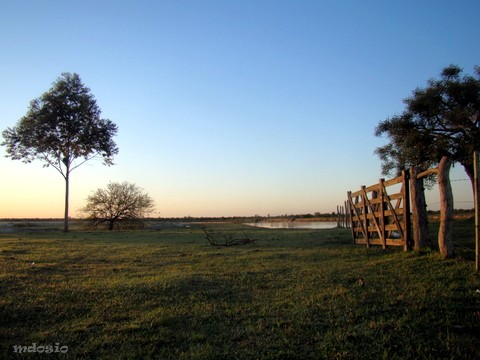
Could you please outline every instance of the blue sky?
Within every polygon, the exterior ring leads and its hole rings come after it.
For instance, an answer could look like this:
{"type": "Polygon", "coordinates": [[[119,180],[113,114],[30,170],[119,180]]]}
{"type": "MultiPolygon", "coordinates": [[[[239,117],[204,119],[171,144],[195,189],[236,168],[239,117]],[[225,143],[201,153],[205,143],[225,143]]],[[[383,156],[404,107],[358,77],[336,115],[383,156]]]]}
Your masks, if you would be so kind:
{"type": "MultiPolygon", "coordinates": [[[[347,191],[377,182],[381,175],[380,162],[374,154],[375,148],[386,142],[372,134],[378,122],[403,110],[402,99],[450,64],[458,64],[469,74],[480,61],[480,2],[476,1],[225,1],[101,1],[36,1],[0,0],[0,130],[13,126],[26,112],[30,101],[45,92],[62,72],[77,72],[95,96],[104,116],[115,122],[120,129],[116,140],[120,150],[113,167],[104,167],[99,160],[86,163],[71,173],[71,212],[74,216],[90,192],[112,181],[130,181],[145,189],[156,201],[156,216],[214,216],[330,212],[345,200],[347,191]]],[[[4,148],[0,148],[0,217],[62,217],[64,181],[53,168],[45,169],[40,162],[26,164],[3,157],[4,148]]],[[[453,172],[456,207],[473,207],[471,186],[458,165],[453,172]]],[[[429,193],[429,207],[434,209],[439,200],[435,190],[429,193]]]]}

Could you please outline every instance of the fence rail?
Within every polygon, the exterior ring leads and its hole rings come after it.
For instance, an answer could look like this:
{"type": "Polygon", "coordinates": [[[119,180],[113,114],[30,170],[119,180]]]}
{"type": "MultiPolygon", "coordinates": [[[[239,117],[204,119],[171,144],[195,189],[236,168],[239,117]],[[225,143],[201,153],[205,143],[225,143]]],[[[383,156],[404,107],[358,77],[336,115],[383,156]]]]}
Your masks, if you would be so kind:
{"type": "Polygon", "coordinates": [[[410,221],[410,211],[408,171],[403,171],[402,175],[388,180],[380,179],[379,183],[367,187],[363,185],[360,190],[353,192],[349,191],[347,194],[347,211],[353,238],[355,244],[364,244],[368,247],[371,245],[382,245],[384,249],[388,246],[403,246],[407,251],[411,246],[410,221]],[[396,192],[391,186],[401,184],[400,190],[396,192]]]}

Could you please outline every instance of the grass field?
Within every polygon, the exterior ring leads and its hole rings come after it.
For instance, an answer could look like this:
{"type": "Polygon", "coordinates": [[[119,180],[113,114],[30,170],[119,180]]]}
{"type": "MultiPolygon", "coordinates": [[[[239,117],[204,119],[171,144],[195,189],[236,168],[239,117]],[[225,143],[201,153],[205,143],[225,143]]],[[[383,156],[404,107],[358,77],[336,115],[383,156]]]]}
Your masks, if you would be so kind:
{"type": "Polygon", "coordinates": [[[257,240],[255,244],[227,247],[214,247],[209,244],[199,226],[152,231],[88,232],[30,231],[21,227],[13,232],[0,233],[0,324],[1,358],[78,358],[135,359],[148,358],[173,359],[480,359],[480,277],[474,272],[473,253],[473,223],[469,220],[457,222],[455,226],[457,258],[442,261],[436,252],[404,252],[400,249],[367,248],[352,245],[349,229],[315,230],[271,230],[251,228],[230,224],[208,225],[218,235],[244,232],[257,240]],[[66,354],[14,353],[14,345],[31,346],[69,346],[66,354]]]}

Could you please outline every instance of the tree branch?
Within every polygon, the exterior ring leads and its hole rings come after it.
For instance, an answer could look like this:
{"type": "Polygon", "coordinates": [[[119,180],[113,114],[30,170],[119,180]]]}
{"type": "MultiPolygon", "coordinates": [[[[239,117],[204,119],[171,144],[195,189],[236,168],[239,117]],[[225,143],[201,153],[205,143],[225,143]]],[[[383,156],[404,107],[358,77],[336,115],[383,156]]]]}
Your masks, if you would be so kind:
{"type": "Polygon", "coordinates": [[[213,231],[208,231],[206,226],[202,226],[202,231],[205,233],[207,241],[213,246],[222,246],[226,247],[238,245],[255,244],[257,239],[250,239],[245,233],[243,238],[235,238],[235,234],[230,235],[224,234],[223,235],[224,240],[225,241],[221,242],[214,238],[213,231]]]}

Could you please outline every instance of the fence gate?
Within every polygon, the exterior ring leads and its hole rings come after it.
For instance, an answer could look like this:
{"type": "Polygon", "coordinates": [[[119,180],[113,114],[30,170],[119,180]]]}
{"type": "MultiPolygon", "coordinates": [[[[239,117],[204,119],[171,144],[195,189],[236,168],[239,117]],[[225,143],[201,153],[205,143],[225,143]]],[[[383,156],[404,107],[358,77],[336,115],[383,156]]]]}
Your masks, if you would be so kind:
{"type": "Polygon", "coordinates": [[[355,192],[348,192],[348,199],[347,201],[353,239],[355,244],[364,244],[368,247],[371,245],[382,245],[384,249],[388,246],[403,246],[405,250],[411,248],[410,219],[410,211],[408,171],[403,171],[401,176],[388,180],[380,179],[379,183],[367,187],[364,186],[359,190],[355,192]],[[400,191],[396,192],[388,193],[387,189],[397,184],[401,184],[400,191]]]}

